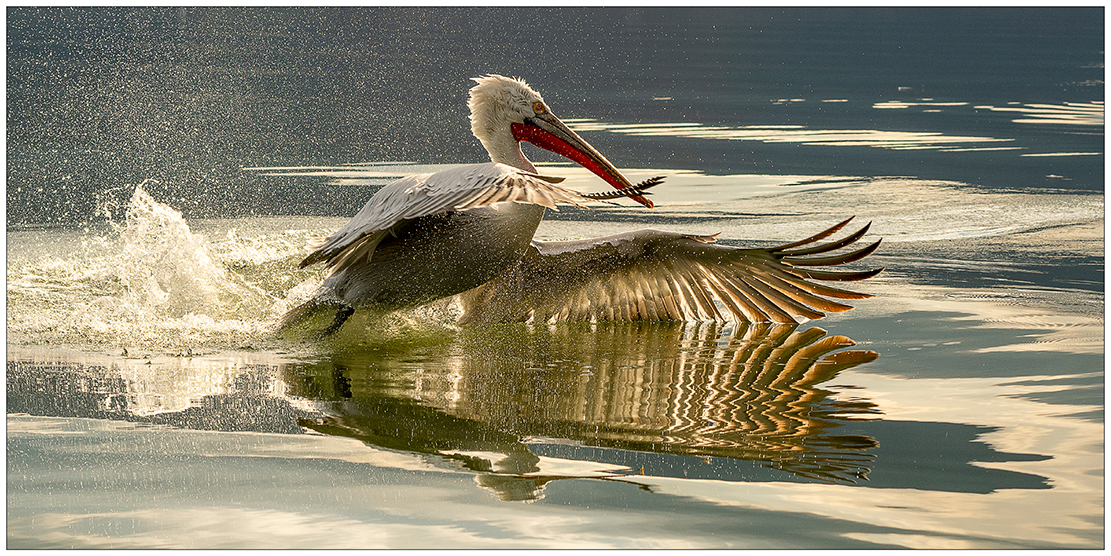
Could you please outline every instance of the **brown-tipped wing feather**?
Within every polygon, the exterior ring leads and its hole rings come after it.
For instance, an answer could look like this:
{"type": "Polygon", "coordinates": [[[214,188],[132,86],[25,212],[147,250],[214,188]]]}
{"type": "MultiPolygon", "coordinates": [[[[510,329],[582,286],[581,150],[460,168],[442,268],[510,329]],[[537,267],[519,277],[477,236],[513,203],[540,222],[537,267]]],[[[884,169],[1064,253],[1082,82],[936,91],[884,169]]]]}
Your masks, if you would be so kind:
{"type": "Polygon", "coordinates": [[[858,281],[877,275],[883,268],[864,271],[819,271],[812,266],[835,266],[860,260],[875,251],[881,242],[839,254],[830,253],[853,244],[866,234],[867,226],[841,240],[818,244],[845,226],[851,218],[807,239],[772,248],[746,249],[714,244],[714,237],[647,230],[582,241],[534,242],[519,264],[488,283],[459,295],[464,309],[461,324],[526,321],[536,322],[630,320],[725,320],[790,323],[821,318],[828,312],[843,312],[853,307],[826,298],[859,299],[871,296],[810,281],[858,281]]]}

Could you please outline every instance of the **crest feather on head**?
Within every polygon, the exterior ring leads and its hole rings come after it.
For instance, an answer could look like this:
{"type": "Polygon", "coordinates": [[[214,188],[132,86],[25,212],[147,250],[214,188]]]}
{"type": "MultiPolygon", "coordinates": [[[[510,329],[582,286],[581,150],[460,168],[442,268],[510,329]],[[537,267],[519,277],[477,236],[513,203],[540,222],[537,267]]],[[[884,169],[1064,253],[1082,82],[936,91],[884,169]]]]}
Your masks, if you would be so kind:
{"type": "Polygon", "coordinates": [[[523,79],[507,77],[495,74],[489,74],[471,79],[478,84],[471,88],[468,103],[473,134],[485,143],[487,137],[494,137],[498,132],[505,133],[500,128],[523,118],[534,102],[544,102],[539,93],[532,89],[523,79]]]}

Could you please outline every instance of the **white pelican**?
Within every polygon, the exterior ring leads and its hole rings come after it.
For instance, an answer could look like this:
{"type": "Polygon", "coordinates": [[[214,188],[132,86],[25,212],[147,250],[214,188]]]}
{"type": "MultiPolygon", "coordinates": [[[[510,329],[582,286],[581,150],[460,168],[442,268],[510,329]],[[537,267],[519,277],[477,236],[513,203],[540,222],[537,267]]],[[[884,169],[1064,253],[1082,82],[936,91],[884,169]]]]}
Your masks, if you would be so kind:
{"type": "Polygon", "coordinates": [[[463,307],[462,324],[523,321],[682,320],[734,319],[738,321],[793,323],[852,308],[819,296],[855,299],[871,296],[813,283],[806,279],[845,281],[866,279],[881,271],[845,272],[809,270],[802,267],[837,265],[861,259],[876,250],[880,241],[846,254],[808,257],[845,247],[863,236],[868,226],[840,241],[811,245],[841,229],[849,220],[804,240],[770,249],[744,249],[713,244],[714,237],[646,230],[582,241],[544,242],[531,240],[547,207],[627,196],[651,208],[642,193],[659,182],[659,177],[634,186],[594,148],[563,124],[539,95],[522,80],[487,74],[476,79],[468,102],[473,133],[488,151],[492,162],[402,178],[378,191],[348,224],[319,244],[300,266],[323,262],[333,270],[312,299],[288,312],[279,323],[279,330],[299,324],[324,310],[337,312],[325,335],[337,331],[357,307],[382,312],[413,307],[458,294],[463,307]],[[540,175],[519,147],[523,140],[576,161],[619,190],[609,194],[584,194],[556,185],[564,179],[540,175]]]}

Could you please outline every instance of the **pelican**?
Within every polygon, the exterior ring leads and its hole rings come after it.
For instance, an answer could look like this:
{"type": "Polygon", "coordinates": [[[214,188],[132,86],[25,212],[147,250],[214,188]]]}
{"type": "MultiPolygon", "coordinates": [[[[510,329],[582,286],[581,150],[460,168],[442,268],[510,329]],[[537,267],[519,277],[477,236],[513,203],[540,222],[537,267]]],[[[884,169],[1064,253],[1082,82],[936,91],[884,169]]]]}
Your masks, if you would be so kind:
{"type": "Polygon", "coordinates": [[[879,241],[845,254],[825,254],[857,242],[867,231],[868,225],[839,241],[816,243],[843,228],[851,218],[806,239],[772,248],[746,249],[714,244],[715,236],[645,230],[580,241],[536,241],[532,239],[546,209],[627,197],[652,209],[653,203],[644,196],[662,177],[633,185],[605,157],[557,118],[543,98],[522,80],[492,74],[476,78],[468,100],[472,132],[488,152],[491,162],[402,178],[384,187],[342,228],[318,244],[299,266],[323,263],[332,271],[311,299],[288,312],[278,323],[279,331],[305,322],[322,311],[335,311],[335,318],[322,334],[335,333],[358,308],[380,313],[415,307],[457,294],[463,310],[459,324],[477,325],[501,322],[533,322],[631,320],[734,320],[742,322],[798,323],[853,308],[826,298],[859,299],[871,296],[812,282],[863,280],[882,271],[832,271],[809,268],[844,264],[864,258],[879,246],[879,241]],[[585,194],[558,185],[564,178],[542,175],[520,150],[522,140],[556,153],[584,166],[617,190],[609,193],[585,194]]]}

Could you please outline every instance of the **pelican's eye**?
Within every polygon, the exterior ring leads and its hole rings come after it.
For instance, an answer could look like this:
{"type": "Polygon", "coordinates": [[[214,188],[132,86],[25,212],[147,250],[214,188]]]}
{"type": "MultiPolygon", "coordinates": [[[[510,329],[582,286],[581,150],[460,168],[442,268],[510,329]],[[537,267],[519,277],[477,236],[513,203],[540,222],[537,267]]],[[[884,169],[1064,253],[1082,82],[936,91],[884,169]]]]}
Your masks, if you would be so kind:
{"type": "Polygon", "coordinates": [[[543,114],[547,111],[546,107],[543,102],[538,101],[533,103],[532,107],[535,113],[539,114],[543,114]]]}

